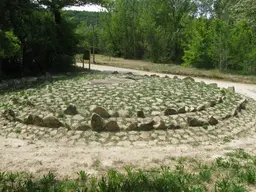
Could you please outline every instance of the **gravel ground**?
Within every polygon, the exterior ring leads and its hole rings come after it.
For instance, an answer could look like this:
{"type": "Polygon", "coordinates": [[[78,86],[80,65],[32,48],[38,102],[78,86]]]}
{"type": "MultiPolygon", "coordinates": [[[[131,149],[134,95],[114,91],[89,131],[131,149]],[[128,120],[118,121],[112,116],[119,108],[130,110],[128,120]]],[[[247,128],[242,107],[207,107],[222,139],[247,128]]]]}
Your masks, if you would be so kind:
{"type": "MultiPolygon", "coordinates": [[[[74,178],[76,171],[83,170],[93,174],[98,174],[109,168],[121,168],[127,165],[139,166],[143,168],[149,168],[168,163],[168,158],[180,156],[186,156],[200,158],[207,160],[223,155],[233,149],[243,148],[255,153],[256,102],[247,96],[254,97],[254,85],[248,85],[243,89],[237,84],[225,82],[215,82],[221,87],[234,86],[236,91],[242,94],[235,94],[232,89],[224,89],[220,88],[210,80],[203,83],[201,79],[195,78],[196,82],[192,79],[182,80],[174,78],[161,78],[156,76],[110,75],[86,75],[88,76],[63,81],[59,81],[37,88],[14,92],[5,93],[0,96],[1,112],[0,121],[1,125],[0,140],[0,155],[2,162],[0,166],[0,171],[28,171],[39,175],[50,171],[55,172],[61,177],[69,176],[74,178]],[[91,117],[98,105],[103,108],[109,117],[101,119],[104,124],[101,131],[95,131],[91,122],[91,117]],[[105,125],[111,121],[118,123],[118,130],[108,130],[105,125]],[[188,117],[203,121],[200,125],[192,126],[188,122],[188,117]],[[77,113],[73,114],[66,114],[65,110],[70,106],[75,106],[77,113]],[[48,126],[50,117],[57,121],[57,127],[48,126]],[[235,109],[246,99],[246,106],[234,113],[235,109]],[[176,109],[176,114],[166,115],[165,109],[176,109]],[[213,125],[209,124],[209,116],[219,121],[213,125]],[[34,121],[27,121],[32,117],[38,117],[36,126],[34,121]],[[130,125],[135,123],[137,126],[133,129],[129,130],[130,125]],[[164,128],[159,129],[160,122],[164,124],[164,128]],[[205,105],[202,110],[197,107],[205,105]],[[138,112],[144,112],[141,117],[138,112]],[[118,113],[118,118],[113,114],[118,113]],[[43,122],[43,126],[37,123],[43,122]],[[209,104],[214,101],[214,105],[209,104]]],[[[103,71],[122,71],[116,68],[99,66],[103,71]]],[[[144,75],[153,75],[145,72],[131,70],[133,73],[144,75]]],[[[93,65],[93,69],[99,69],[98,66],[93,65]]],[[[102,116],[102,112],[97,112],[102,116]]]]}

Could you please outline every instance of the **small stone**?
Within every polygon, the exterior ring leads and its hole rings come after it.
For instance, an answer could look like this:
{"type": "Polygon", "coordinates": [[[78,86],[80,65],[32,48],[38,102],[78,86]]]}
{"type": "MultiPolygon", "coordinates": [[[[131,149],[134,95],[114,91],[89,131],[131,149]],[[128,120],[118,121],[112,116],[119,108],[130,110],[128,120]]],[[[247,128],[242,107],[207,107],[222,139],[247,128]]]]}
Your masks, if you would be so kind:
{"type": "Polygon", "coordinates": [[[136,123],[132,123],[125,129],[128,131],[132,131],[137,130],[138,126],[138,124],[136,123]]]}
{"type": "Polygon", "coordinates": [[[114,112],[111,116],[112,117],[119,117],[119,113],[118,112],[114,112]]]}
{"type": "Polygon", "coordinates": [[[110,118],[110,116],[106,109],[102,107],[96,107],[93,111],[93,113],[97,114],[103,118],[110,118]]]}
{"type": "Polygon", "coordinates": [[[78,114],[78,112],[76,106],[72,105],[69,105],[65,111],[64,112],[65,114],[70,115],[74,115],[78,114]]]}
{"type": "Polygon", "coordinates": [[[231,116],[236,117],[238,115],[238,111],[236,107],[235,109],[232,110],[231,115],[231,116]]]}
{"type": "Polygon", "coordinates": [[[209,121],[208,121],[210,125],[217,125],[218,124],[218,120],[214,117],[212,115],[209,119],[209,121]]]}
{"type": "Polygon", "coordinates": [[[189,81],[195,82],[195,80],[191,77],[187,76],[189,77],[182,78],[184,79],[182,80],[189,81]]]}
{"type": "Polygon", "coordinates": [[[206,108],[205,104],[201,104],[195,109],[198,111],[206,110],[204,109],[206,108]]]}
{"type": "Polygon", "coordinates": [[[167,128],[167,126],[166,126],[164,121],[162,120],[160,120],[155,126],[154,124],[154,128],[157,130],[166,130],[167,128]]]}
{"type": "Polygon", "coordinates": [[[110,121],[105,124],[105,129],[104,127],[105,131],[113,132],[116,132],[120,131],[120,128],[117,122],[112,120],[110,121]]]}
{"type": "Polygon", "coordinates": [[[178,113],[181,114],[186,113],[186,107],[184,106],[178,109],[178,113]]]}
{"type": "Polygon", "coordinates": [[[76,128],[76,130],[83,131],[87,131],[91,129],[91,126],[87,124],[80,124],[82,125],[78,125],[76,128]]]}
{"type": "Polygon", "coordinates": [[[4,117],[9,120],[15,120],[16,116],[15,112],[11,109],[8,109],[4,111],[3,114],[4,117]]]}
{"type": "Polygon", "coordinates": [[[173,79],[180,79],[176,76],[174,76],[173,79]]]}
{"type": "Polygon", "coordinates": [[[37,126],[41,126],[41,127],[45,126],[45,125],[42,118],[36,115],[33,115],[31,113],[25,121],[28,125],[29,124],[37,126]]]}
{"type": "Polygon", "coordinates": [[[171,129],[175,129],[173,130],[177,129],[181,129],[182,128],[177,122],[173,122],[166,128],[171,129]]]}
{"type": "Polygon", "coordinates": [[[190,112],[196,112],[196,108],[195,107],[191,107],[190,110],[190,112]]]}
{"type": "Polygon", "coordinates": [[[209,103],[209,107],[214,107],[217,103],[217,101],[213,100],[212,99],[209,103]]]}
{"type": "Polygon", "coordinates": [[[188,117],[187,120],[189,126],[194,127],[200,126],[209,125],[209,123],[203,119],[196,118],[190,117],[188,117]]]}
{"type": "Polygon", "coordinates": [[[145,118],[144,112],[142,111],[137,111],[137,117],[140,118],[145,118]]]}
{"type": "Polygon", "coordinates": [[[154,129],[154,121],[153,120],[145,123],[140,123],[138,127],[139,130],[144,131],[149,131],[154,129]]]}
{"type": "Polygon", "coordinates": [[[217,103],[223,103],[223,97],[221,96],[220,95],[217,99],[217,103]]]}
{"type": "Polygon", "coordinates": [[[167,116],[177,114],[177,110],[172,108],[167,108],[166,110],[165,108],[164,115],[167,116]]]}
{"type": "Polygon", "coordinates": [[[53,128],[57,128],[65,126],[63,125],[64,124],[60,122],[56,117],[49,115],[50,116],[46,116],[43,120],[43,122],[46,127],[53,128]]]}
{"type": "Polygon", "coordinates": [[[228,114],[224,116],[220,119],[225,120],[231,118],[233,116],[230,114],[228,114]]]}
{"type": "Polygon", "coordinates": [[[112,74],[119,74],[118,71],[113,71],[112,74]]]}
{"type": "Polygon", "coordinates": [[[91,118],[91,125],[93,130],[96,131],[104,131],[104,126],[105,124],[103,119],[98,114],[94,113],[91,118]]]}
{"type": "Polygon", "coordinates": [[[238,111],[240,111],[244,109],[246,109],[247,100],[245,99],[244,99],[240,101],[238,107],[238,111]]]}

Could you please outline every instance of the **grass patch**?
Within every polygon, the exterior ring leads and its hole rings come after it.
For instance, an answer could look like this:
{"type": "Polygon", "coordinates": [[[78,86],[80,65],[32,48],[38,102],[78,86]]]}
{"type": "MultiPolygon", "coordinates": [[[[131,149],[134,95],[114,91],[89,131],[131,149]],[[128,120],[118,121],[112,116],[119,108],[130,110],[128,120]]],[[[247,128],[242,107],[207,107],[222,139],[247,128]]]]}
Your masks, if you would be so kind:
{"type": "Polygon", "coordinates": [[[218,158],[209,164],[205,164],[196,160],[192,160],[188,158],[177,159],[177,165],[172,169],[165,166],[160,167],[159,169],[149,170],[134,169],[130,167],[126,167],[122,173],[114,170],[110,170],[105,174],[97,177],[90,175],[83,171],[77,172],[77,178],[70,180],[71,179],[59,180],[52,172],[40,178],[36,178],[31,175],[24,173],[0,173],[0,191],[32,191],[97,191],[101,192],[128,191],[141,192],[154,191],[195,192],[207,191],[226,192],[234,191],[237,192],[241,192],[250,191],[256,188],[256,165],[255,161],[256,157],[248,154],[239,150],[233,153],[229,153],[227,157],[223,158],[218,158]]]}
{"type": "Polygon", "coordinates": [[[156,64],[151,62],[139,60],[128,60],[121,58],[115,58],[107,56],[101,55],[96,55],[96,58],[97,64],[112,66],[125,68],[141,70],[154,72],[170,74],[183,75],[190,76],[207,78],[214,79],[218,79],[230,81],[235,82],[239,82],[251,84],[255,84],[256,82],[256,76],[252,75],[244,75],[234,74],[233,72],[225,73],[215,69],[213,70],[208,70],[198,69],[190,67],[184,67],[180,65],[170,64],[156,64]]]}

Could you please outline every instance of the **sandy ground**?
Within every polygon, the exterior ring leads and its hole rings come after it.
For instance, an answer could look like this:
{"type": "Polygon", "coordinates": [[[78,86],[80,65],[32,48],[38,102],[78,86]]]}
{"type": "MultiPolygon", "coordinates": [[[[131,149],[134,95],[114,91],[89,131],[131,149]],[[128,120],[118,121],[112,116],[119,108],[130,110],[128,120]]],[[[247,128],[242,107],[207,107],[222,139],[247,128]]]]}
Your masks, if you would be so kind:
{"type": "MultiPolygon", "coordinates": [[[[212,160],[217,157],[222,156],[226,153],[238,148],[246,149],[246,151],[256,154],[256,134],[252,134],[249,138],[241,138],[228,143],[219,142],[215,143],[203,143],[197,146],[185,145],[175,145],[148,147],[134,146],[116,147],[89,146],[84,144],[76,145],[71,145],[63,143],[58,143],[39,141],[30,141],[8,138],[0,137],[0,158],[1,162],[0,167],[0,171],[14,171],[12,172],[23,171],[30,172],[39,176],[47,173],[50,171],[56,173],[60,177],[77,177],[77,172],[83,170],[91,174],[99,174],[110,168],[122,169],[125,166],[129,165],[138,166],[141,168],[159,167],[160,165],[170,163],[171,157],[178,157],[182,156],[200,159],[203,160],[212,160]]],[[[256,99],[256,86],[222,81],[201,79],[202,78],[194,78],[198,81],[204,81],[207,83],[216,83],[221,87],[235,86],[237,92],[256,99]]],[[[132,72],[136,74],[152,74],[152,73],[134,70],[130,70],[112,67],[92,65],[92,69],[108,71],[113,71],[132,72]]],[[[165,76],[165,74],[158,74],[161,76],[165,76]]]]}
{"type": "Polygon", "coordinates": [[[146,169],[153,168],[160,168],[160,165],[166,165],[171,166],[171,158],[185,157],[194,158],[204,161],[211,161],[218,157],[224,156],[227,153],[239,148],[244,149],[248,152],[255,154],[256,136],[250,136],[252,137],[235,140],[229,143],[208,143],[197,146],[185,145],[174,145],[149,147],[132,146],[120,147],[101,147],[81,145],[74,146],[70,145],[39,141],[32,143],[24,140],[0,138],[0,157],[1,161],[0,168],[1,171],[13,171],[11,172],[23,171],[30,172],[38,176],[41,176],[50,172],[54,172],[60,178],[76,178],[79,171],[83,170],[90,174],[97,175],[102,173],[111,167],[121,171],[126,166],[132,166],[146,169]]]}

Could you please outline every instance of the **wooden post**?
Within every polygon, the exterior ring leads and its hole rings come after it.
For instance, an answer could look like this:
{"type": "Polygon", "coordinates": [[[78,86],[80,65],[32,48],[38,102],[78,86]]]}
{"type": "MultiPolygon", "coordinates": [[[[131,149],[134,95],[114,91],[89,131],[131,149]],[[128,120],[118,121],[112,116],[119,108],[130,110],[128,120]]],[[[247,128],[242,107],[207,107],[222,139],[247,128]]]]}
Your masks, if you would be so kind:
{"type": "Polygon", "coordinates": [[[84,56],[83,58],[83,70],[84,68],[84,56]]]}
{"type": "Polygon", "coordinates": [[[89,51],[89,72],[91,69],[91,51],[89,51]]]}
{"type": "Polygon", "coordinates": [[[93,64],[96,64],[95,57],[95,37],[94,24],[93,25],[93,64]]]}

